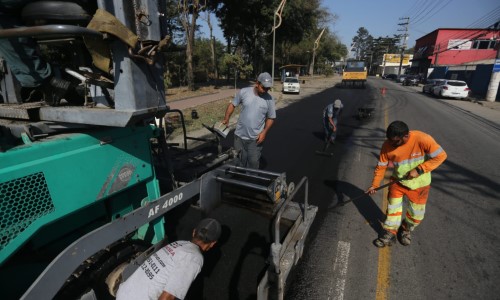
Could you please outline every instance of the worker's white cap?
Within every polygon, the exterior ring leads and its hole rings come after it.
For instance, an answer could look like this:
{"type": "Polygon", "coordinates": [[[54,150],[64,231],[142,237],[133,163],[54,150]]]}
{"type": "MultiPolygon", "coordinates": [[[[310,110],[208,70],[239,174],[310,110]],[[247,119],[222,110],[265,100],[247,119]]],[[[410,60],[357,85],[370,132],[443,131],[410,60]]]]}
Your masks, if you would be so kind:
{"type": "Polygon", "coordinates": [[[338,99],[334,101],[334,107],[336,108],[340,108],[342,107],[342,103],[340,99],[338,99]]]}

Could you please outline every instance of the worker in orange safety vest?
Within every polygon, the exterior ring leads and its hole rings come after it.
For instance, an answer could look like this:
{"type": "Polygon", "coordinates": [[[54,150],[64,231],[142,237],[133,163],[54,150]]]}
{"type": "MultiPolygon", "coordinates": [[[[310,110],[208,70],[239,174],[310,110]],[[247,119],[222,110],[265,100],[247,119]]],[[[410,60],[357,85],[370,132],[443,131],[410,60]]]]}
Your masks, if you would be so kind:
{"type": "Polygon", "coordinates": [[[386,130],[386,139],[381,148],[379,160],[374,172],[374,176],[371,187],[365,192],[370,195],[375,194],[384,176],[389,164],[393,164],[394,168],[391,180],[397,181],[389,187],[386,219],[383,225],[384,230],[374,242],[377,247],[391,246],[395,241],[397,236],[401,244],[406,246],[411,243],[411,233],[423,220],[431,182],[431,172],[444,162],[447,157],[446,151],[429,135],[423,132],[415,130],[409,131],[408,125],[401,121],[393,121],[386,130]],[[401,222],[403,210],[403,196],[409,199],[403,223],[401,222]]]}

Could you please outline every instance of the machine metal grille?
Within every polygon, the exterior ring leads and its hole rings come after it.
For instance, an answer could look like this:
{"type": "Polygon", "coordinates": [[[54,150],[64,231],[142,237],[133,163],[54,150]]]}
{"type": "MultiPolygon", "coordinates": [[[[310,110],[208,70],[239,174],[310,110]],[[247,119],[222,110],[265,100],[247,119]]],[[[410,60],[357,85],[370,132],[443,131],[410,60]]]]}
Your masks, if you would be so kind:
{"type": "Polygon", "coordinates": [[[45,178],[44,173],[40,172],[34,174],[8,181],[0,184],[0,250],[6,247],[7,244],[15,238],[37,219],[54,211],[54,207],[45,178]]]}

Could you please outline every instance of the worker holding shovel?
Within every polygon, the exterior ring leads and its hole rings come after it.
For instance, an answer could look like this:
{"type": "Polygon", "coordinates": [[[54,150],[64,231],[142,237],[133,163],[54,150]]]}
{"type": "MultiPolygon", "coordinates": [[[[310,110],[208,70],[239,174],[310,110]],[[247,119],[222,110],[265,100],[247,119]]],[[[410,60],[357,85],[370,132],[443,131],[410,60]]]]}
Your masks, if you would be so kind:
{"type": "Polygon", "coordinates": [[[323,116],[322,120],[325,134],[325,143],[324,147],[322,151],[316,151],[316,154],[332,157],[333,153],[327,151],[329,146],[334,143],[337,133],[338,128],[337,127],[338,121],[343,109],[343,105],[340,99],[338,99],[326,106],[323,111],[323,116]]]}
{"type": "Polygon", "coordinates": [[[336,137],[337,131],[337,124],[343,108],[343,105],[340,99],[336,99],[333,103],[327,105],[323,112],[323,121],[325,133],[325,142],[328,146],[328,143],[334,143],[336,137]]]}
{"type": "Polygon", "coordinates": [[[414,130],[409,131],[408,125],[401,121],[394,121],[388,127],[386,133],[386,140],[383,144],[380,153],[379,160],[374,172],[374,176],[371,187],[365,192],[370,195],[375,194],[390,162],[394,165],[392,179],[395,183],[389,185],[388,204],[385,221],[383,227],[385,231],[373,242],[378,247],[391,246],[395,241],[397,235],[401,244],[406,246],[411,243],[411,232],[420,224],[424,217],[425,208],[430,188],[431,178],[431,171],[435,169],[445,161],[447,154],[431,136],[423,132],[414,130]],[[408,199],[408,205],[404,221],[401,222],[403,210],[403,195],[408,199]]]}

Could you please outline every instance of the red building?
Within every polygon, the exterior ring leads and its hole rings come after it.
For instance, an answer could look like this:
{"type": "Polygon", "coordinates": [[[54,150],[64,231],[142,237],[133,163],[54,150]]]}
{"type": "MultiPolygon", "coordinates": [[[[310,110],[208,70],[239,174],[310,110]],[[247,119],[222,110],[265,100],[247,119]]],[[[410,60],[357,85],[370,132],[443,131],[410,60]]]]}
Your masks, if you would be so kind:
{"type": "Polygon", "coordinates": [[[412,73],[420,73],[427,74],[427,70],[431,67],[484,63],[491,64],[496,57],[497,49],[495,46],[497,40],[500,36],[500,30],[476,29],[446,28],[440,28],[416,40],[415,50],[411,68],[412,73]]]}

